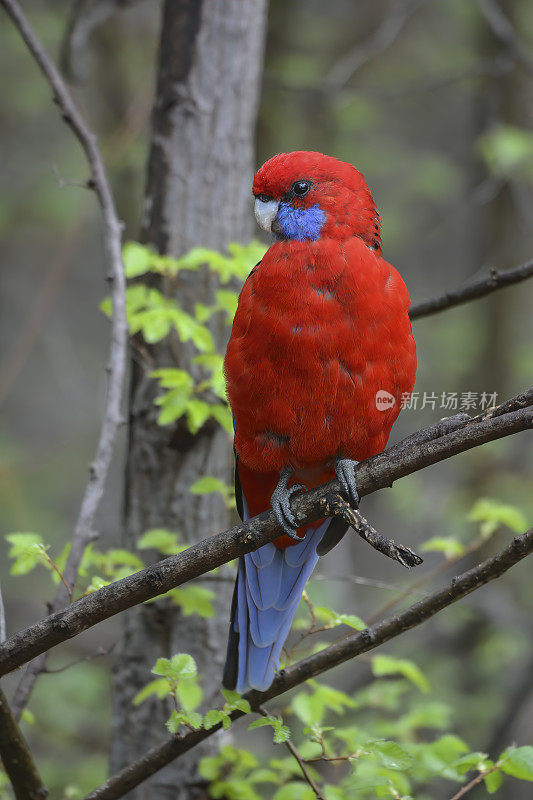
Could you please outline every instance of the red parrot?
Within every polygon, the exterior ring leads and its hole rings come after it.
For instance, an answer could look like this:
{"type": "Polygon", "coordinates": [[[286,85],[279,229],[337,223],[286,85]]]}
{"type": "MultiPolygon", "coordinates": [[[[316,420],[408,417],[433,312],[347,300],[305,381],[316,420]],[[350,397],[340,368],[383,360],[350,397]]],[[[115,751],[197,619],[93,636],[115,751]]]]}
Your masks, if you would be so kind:
{"type": "Polygon", "coordinates": [[[242,692],[252,687],[263,691],[270,685],[301,594],[319,556],[338,542],[347,529],[343,522],[327,519],[297,529],[289,502],[294,493],[320,485],[336,475],[349,501],[357,507],[359,501],[353,467],[359,461],[382,451],[401,408],[401,398],[412,391],[416,368],[416,352],[408,313],[410,298],[399,273],[382,258],[379,214],[362,174],[350,164],[316,152],[302,151],[278,154],[261,166],[254,179],[255,215],[259,225],[277,238],[243,284],[224,363],[228,398],[234,415],[237,506],[244,520],[272,507],[286,535],[241,558],[233,600],[224,685],[242,692]]]}

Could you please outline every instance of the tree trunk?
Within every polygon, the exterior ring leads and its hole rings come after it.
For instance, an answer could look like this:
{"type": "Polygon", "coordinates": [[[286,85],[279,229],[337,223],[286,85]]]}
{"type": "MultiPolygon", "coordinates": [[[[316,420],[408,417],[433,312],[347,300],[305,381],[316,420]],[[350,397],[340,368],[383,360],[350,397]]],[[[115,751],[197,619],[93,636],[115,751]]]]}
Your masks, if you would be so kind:
{"type": "MultiPolygon", "coordinates": [[[[142,239],[162,252],[176,257],[196,245],[223,251],[229,242],[249,240],[251,233],[251,179],[253,168],[253,142],[266,16],[266,0],[165,0],[142,232],[142,239]]],[[[203,474],[229,479],[230,449],[227,434],[209,423],[193,437],[182,422],[170,427],[158,427],[153,402],[157,386],[148,374],[153,368],[132,363],[129,445],[126,477],[124,544],[130,549],[145,530],[159,526],[179,532],[181,539],[191,543],[226,527],[228,519],[222,500],[216,495],[194,496],[189,487],[203,474]]],[[[195,616],[183,617],[178,608],[161,601],[132,609],[125,617],[125,631],[115,663],[111,768],[115,772],[166,736],[164,721],[171,711],[159,701],[147,701],[135,708],[130,700],[151,677],[150,670],[157,657],[188,651],[196,658],[207,703],[215,704],[224,659],[231,591],[231,584],[217,594],[217,618],[205,619],[195,616]]],[[[196,773],[197,760],[213,747],[213,742],[174,763],[127,796],[136,800],[193,800],[206,795],[196,773]]],[[[182,307],[191,308],[195,302],[210,302],[216,280],[206,272],[180,274],[176,280],[161,282],[159,289],[178,298],[182,307]]],[[[157,367],[174,365],[191,370],[192,346],[165,342],[150,350],[157,367]]],[[[224,329],[212,331],[223,348],[224,329]]]]}

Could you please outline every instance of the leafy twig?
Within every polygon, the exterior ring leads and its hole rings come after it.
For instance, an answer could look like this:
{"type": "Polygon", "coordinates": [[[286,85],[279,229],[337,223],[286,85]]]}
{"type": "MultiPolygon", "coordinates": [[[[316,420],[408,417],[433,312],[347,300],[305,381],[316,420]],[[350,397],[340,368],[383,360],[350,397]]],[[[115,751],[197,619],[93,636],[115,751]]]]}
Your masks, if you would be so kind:
{"type": "Polygon", "coordinates": [[[459,791],[450,798],[450,800],[459,800],[465,796],[470,790],[480,783],[486,776],[499,769],[499,764],[495,764],[489,769],[482,770],[468,783],[461,787],[459,791]]]}
{"type": "MultiPolygon", "coordinates": [[[[306,761],[301,755],[289,738],[284,743],[297,762],[301,770],[305,780],[316,795],[317,800],[325,800],[324,796],[320,788],[313,779],[306,766],[306,761]]],[[[270,716],[266,710],[260,705],[257,709],[258,713],[267,718],[270,716]]]]}

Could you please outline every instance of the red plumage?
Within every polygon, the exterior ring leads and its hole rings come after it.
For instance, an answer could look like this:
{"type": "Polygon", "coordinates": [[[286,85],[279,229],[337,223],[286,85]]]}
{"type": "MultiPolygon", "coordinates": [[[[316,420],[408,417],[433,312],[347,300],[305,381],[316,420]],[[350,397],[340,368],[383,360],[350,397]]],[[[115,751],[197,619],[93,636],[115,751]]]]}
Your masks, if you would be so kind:
{"type": "MultiPolygon", "coordinates": [[[[225,360],[227,390],[236,423],[235,447],[239,460],[239,475],[251,515],[267,509],[281,470],[288,465],[296,470],[292,480],[311,488],[333,476],[333,460],[338,457],[361,460],[383,450],[400,409],[400,399],[412,390],[417,364],[409,316],[409,296],[400,274],[382,258],[379,216],[364,178],[353,166],[321,154],[304,152],[277,155],[261,167],[254,180],[253,193],[282,201],[293,182],[304,178],[312,183],[304,198],[291,198],[292,208],[309,209],[318,205],[326,217],[318,240],[294,239],[276,241],[248,277],[242,290],[225,360]],[[396,401],[384,411],[376,406],[376,393],[387,391],[396,401]]],[[[283,547],[294,542],[283,536],[276,544],[283,547]]]]}

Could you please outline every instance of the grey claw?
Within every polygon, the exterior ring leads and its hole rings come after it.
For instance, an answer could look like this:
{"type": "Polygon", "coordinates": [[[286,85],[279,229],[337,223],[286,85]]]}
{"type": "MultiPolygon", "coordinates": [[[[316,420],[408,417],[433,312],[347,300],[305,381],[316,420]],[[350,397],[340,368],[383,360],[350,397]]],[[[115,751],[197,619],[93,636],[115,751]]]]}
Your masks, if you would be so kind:
{"type": "Polygon", "coordinates": [[[287,468],[282,471],[280,479],[271,497],[271,505],[276,515],[278,522],[288,536],[297,541],[302,541],[296,532],[298,526],[295,518],[290,508],[290,498],[298,492],[305,490],[305,486],[298,484],[288,487],[287,482],[292,473],[292,469],[287,468]]]}
{"type": "Polygon", "coordinates": [[[354,474],[354,467],[359,463],[351,459],[343,459],[339,458],[335,460],[334,468],[336,476],[340,483],[343,492],[349,499],[352,506],[357,509],[360,501],[354,474]]]}

